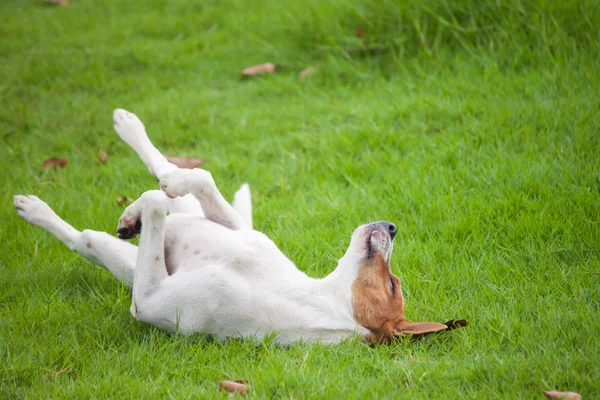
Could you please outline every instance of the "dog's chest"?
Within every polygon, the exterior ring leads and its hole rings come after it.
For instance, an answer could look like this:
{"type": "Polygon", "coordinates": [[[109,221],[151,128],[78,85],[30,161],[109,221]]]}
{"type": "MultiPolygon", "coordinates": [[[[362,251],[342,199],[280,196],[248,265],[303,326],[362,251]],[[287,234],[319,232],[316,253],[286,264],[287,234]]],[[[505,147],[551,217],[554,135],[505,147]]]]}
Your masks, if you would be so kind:
{"type": "Polygon", "coordinates": [[[253,230],[241,231],[233,231],[199,216],[184,214],[172,214],[167,219],[165,233],[165,260],[169,275],[182,270],[192,271],[208,265],[230,265],[234,263],[252,263],[258,260],[267,262],[271,259],[285,258],[272,241],[262,234],[253,230]]]}

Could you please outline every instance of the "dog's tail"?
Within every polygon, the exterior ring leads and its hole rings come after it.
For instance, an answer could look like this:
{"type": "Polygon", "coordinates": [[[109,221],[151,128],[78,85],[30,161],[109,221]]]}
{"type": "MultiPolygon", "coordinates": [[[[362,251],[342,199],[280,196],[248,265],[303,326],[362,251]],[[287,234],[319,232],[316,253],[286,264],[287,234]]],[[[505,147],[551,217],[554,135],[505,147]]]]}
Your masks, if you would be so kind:
{"type": "Polygon", "coordinates": [[[252,228],[252,204],[250,188],[248,184],[244,183],[236,193],[235,193],[232,205],[234,209],[243,219],[251,230],[252,228]]]}

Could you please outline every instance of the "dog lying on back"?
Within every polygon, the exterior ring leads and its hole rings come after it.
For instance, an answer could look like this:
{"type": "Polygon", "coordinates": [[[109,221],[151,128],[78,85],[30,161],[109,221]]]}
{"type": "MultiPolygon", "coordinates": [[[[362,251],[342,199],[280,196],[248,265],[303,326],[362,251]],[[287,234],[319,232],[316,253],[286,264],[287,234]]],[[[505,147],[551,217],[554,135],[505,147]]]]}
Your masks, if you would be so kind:
{"type": "Polygon", "coordinates": [[[114,127],[119,136],[135,150],[152,174],[159,179],[161,189],[146,192],[126,209],[119,220],[117,232],[121,239],[130,239],[140,234],[139,248],[105,233],[90,230],[78,231],[56,215],[48,205],[34,196],[15,196],[14,204],[18,214],[25,220],[50,232],[70,248],[89,260],[107,269],[119,280],[133,289],[131,312],[136,319],[176,332],[213,334],[222,339],[233,337],[251,337],[259,339],[272,332],[277,342],[287,344],[300,340],[334,343],[359,334],[368,342],[389,342],[393,337],[411,335],[418,336],[466,325],[466,321],[450,321],[445,324],[426,322],[413,323],[406,320],[400,280],[391,272],[390,261],[397,226],[389,222],[377,222],[358,227],[353,233],[349,247],[333,272],[323,279],[311,278],[298,269],[267,236],[253,229],[250,192],[246,184],[237,192],[232,206],[221,195],[210,173],[202,169],[180,169],[168,162],[149,140],[142,122],[132,113],[117,108],[114,113],[114,127]]]}

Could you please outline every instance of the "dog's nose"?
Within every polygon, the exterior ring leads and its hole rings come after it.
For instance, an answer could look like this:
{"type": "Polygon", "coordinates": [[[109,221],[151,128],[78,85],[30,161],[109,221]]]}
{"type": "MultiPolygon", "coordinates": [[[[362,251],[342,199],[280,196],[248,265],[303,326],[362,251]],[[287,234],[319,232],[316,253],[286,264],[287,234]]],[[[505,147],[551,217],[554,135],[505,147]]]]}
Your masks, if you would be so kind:
{"type": "Polygon", "coordinates": [[[397,233],[397,229],[396,225],[390,222],[387,223],[390,236],[392,240],[394,239],[397,233]]]}
{"type": "Polygon", "coordinates": [[[397,233],[397,228],[395,224],[387,221],[382,221],[371,224],[375,227],[377,227],[380,229],[386,229],[388,232],[392,240],[394,239],[397,233]]]}

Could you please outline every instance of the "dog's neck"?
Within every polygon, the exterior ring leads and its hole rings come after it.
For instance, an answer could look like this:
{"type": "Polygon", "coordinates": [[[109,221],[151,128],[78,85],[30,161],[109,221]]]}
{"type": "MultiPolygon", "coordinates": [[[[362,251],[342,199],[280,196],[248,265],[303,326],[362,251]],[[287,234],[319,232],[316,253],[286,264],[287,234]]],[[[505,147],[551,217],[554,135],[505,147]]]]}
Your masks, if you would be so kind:
{"type": "Polygon", "coordinates": [[[281,287],[280,294],[296,305],[285,318],[289,328],[280,332],[280,340],[287,343],[286,336],[292,341],[292,337],[297,336],[307,339],[311,337],[321,337],[323,342],[335,342],[354,335],[365,335],[369,333],[367,329],[358,325],[354,318],[352,299],[352,285],[356,277],[356,272],[338,265],[336,269],[324,278],[312,278],[296,268],[297,274],[290,274],[285,281],[281,281],[281,287]]]}

